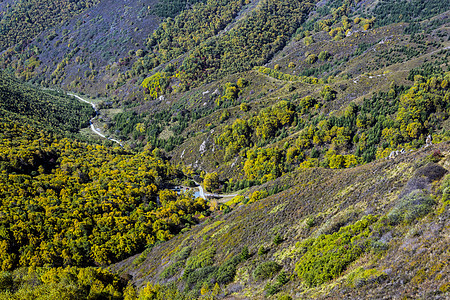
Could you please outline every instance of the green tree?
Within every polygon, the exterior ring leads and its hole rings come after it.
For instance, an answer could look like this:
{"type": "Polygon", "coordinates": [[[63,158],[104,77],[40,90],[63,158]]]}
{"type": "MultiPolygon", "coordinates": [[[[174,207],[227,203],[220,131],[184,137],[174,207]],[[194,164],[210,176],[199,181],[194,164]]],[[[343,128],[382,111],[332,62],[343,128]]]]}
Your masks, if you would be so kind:
{"type": "Polygon", "coordinates": [[[247,260],[250,256],[249,250],[248,247],[249,246],[245,246],[242,250],[241,252],[241,256],[243,260],[247,260]]]}
{"type": "Polygon", "coordinates": [[[327,85],[322,89],[320,93],[324,100],[328,102],[328,101],[332,101],[332,100],[336,99],[336,95],[337,93],[333,90],[332,90],[330,86],[327,85]]]}

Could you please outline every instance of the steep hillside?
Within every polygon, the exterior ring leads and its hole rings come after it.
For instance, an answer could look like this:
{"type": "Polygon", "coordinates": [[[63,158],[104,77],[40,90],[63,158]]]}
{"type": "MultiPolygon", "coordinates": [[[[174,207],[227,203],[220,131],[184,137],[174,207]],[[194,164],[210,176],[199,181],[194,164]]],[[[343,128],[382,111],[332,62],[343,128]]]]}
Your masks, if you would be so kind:
{"type": "Polygon", "coordinates": [[[49,28],[22,48],[11,48],[2,55],[2,66],[14,68],[17,76],[46,86],[55,84],[68,89],[87,92],[95,96],[106,95],[117,104],[130,101],[134,103],[151,100],[163,95],[176,94],[233,73],[249,70],[253,67],[272,62],[271,66],[285,67],[285,72],[322,78],[337,75],[357,76],[365,72],[372,72],[393,63],[389,52],[377,54],[374,64],[365,65],[357,62],[372,60],[370,48],[381,47],[382,52],[394,50],[399,53],[397,60],[404,54],[409,60],[420,52],[430,52],[439,48],[439,40],[447,34],[445,30],[437,30],[447,23],[449,5],[442,1],[415,1],[407,5],[400,1],[391,4],[383,1],[304,1],[300,2],[240,1],[201,1],[184,10],[182,1],[164,1],[160,3],[138,0],[125,4],[105,0],[60,25],[49,28]],[[141,82],[157,71],[164,71],[168,80],[156,94],[142,94],[141,82]],[[406,50],[407,41],[400,41],[398,37],[404,34],[418,33],[424,31],[431,44],[414,46],[414,50],[406,50]],[[354,60],[355,69],[343,68],[349,60],[354,60]],[[394,6],[396,11],[409,11],[404,14],[388,15],[394,6]],[[390,28],[399,21],[411,22],[390,28]],[[408,9],[408,7],[423,7],[426,3],[426,9],[408,9]],[[174,17],[161,20],[156,15],[174,17]],[[372,30],[381,26],[388,26],[381,30],[372,30]]]}
{"type": "Polygon", "coordinates": [[[48,27],[36,34],[36,38],[27,42],[23,47],[10,48],[2,55],[2,67],[13,69],[18,77],[47,86],[59,86],[68,89],[87,92],[91,91],[94,96],[102,94],[105,90],[106,83],[113,83],[117,78],[115,73],[128,69],[127,65],[142,53],[146,36],[155,30],[159,23],[159,17],[153,14],[151,7],[156,3],[152,0],[137,0],[126,3],[122,1],[106,0],[84,10],[82,14],[78,14],[69,18],[63,23],[48,27]],[[105,66],[112,67],[110,72],[105,72],[105,66]]]}
{"type": "Polygon", "coordinates": [[[450,298],[449,208],[450,164],[450,2],[434,0],[301,0],[205,0],[53,1],[44,9],[40,0],[0,1],[0,30],[3,50],[0,58],[0,106],[0,299],[445,299],[450,298]],[[92,125],[110,138],[124,141],[123,148],[107,140],[82,139],[93,108],[65,94],[61,89],[87,97],[100,111],[92,125]]]}
{"type": "Polygon", "coordinates": [[[178,289],[180,294],[175,299],[190,299],[199,295],[230,299],[261,299],[271,295],[288,295],[294,299],[312,298],[317,299],[343,298],[348,299],[410,298],[443,299],[449,296],[449,214],[447,194],[449,157],[449,143],[443,143],[438,145],[346,170],[332,170],[320,168],[301,169],[258,188],[259,191],[269,190],[275,185],[288,185],[292,188],[261,199],[251,197],[251,202],[234,204],[231,212],[223,211],[222,215],[208,218],[203,224],[165,243],[152,247],[142,254],[115,265],[113,269],[123,274],[129,274],[138,289],[147,286],[141,293],[153,292],[161,299],[178,289]]]}
{"type": "Polygon", "coordinates": [[[12,46],[20,49],[25,46],[35,37],[41,32],[53,26],[58,26],[63,22],[93,6],[99,2],[98,0],[90,1],[91,0],[77,2],[73,1],[64,1],[54,0],[50,1],[34,0],[19,0],[15,1],[4,1],[0,7],[0,34],[2,38],[0,42],[0,52],[12,46]]]}
{"type": "MultiPolygon", "coordinates": [[[[351,102],[360,103],[375,93],[389,91],[393,85],[403,88],[413,85],[414,75],[409,75],[412,69],[432,66],[444,72],[448,71],[448,12],[442,13],[442,9],[417,15],[415,23],[378,24],[375,17],[370,19],[365,13],[371,12],[376,16],[385,11],[382,5],[363,6],[357,3],[343,4],[337,0],[325,3],[318,3],[311,11],[306,21],[299,26],[286,46],[273,57],[267,57],[260,62],[263,66],[242,64],[240,59],[229,57],[233,62],[235,69],[228,69],[226,61],[216,57],[220,64],[202,71],[193,81],[185,80],[190,72],[183,66],[202,49],[195,46],[196,40],[189,39],[187,45],[177,33],[187,31],[180,26],[186,23],[175,21],[157,30],[150,41],[154,50],[132,66],[138,74],[159,70],[153,75],[146,78],[141,85],[142,92],[135,92],[129,109],[106,125],[123,139],[131,139],[132,146],[143,147],[148,143],[168,151],[176,148],[173,154],[176,159],[185,151],[192,151],[187,165],[201,160],[200,145],[205,141],[213,142],[223,126],[231,124],[235,119],[254,114],[282,99],[298,103],[307,96],[312,96],[314,103],[302,104],[309,106],[320,105],[313,110],[325,116],[331,113],[342,111],[351,102]],[[138,133],[130,123],[144,123],[146,130],[138,133]],[[326,101],[319,101],[325,97],[320,93],[327,85],[331,89],[326,101]],[[200,139],[201,130],[210,132],[211,128],[216,133],[210,137],[206,132],[200,139]],[[242,102],[247,103],[248,112],[239,109],[242,102]],[[188,58],[182,54],[194,48],[188,58]],[[222,74],[217,82],[212,80],[218,73],[222,74]],[[126,130],[121,120],[129,120],[126,130]],[[179,148],[180,142],[185,140],[186,144],[179,148]],[[163,28],[173,28],[165,33],[163,28]],[[199,84],[199,80],[203,82],[199,87],[192,87],[199,84]],[[242,70],[247,71],[224,76],[242,70]],[[165,61],[173,62],[165,65],[165,61]],[[135,117],[129,118],[132,113],[135,117]]],[[[248,12],[231,29],[213,38],[202,36],[197,42],[207,39],[210,50],[220,46],[223,40],[227,41],[245,23],[250,33],[254,28],[247,16],[252,12],[248,12]]],[[[119,97],[125,97],[128,83],[133,81],[132,77],[121,81],[122,87],[118,93],[119,97]]],[[[209,63],[213,62],[206,52],[202,59],[209,63]]],[[[239,51],[242,58],[253,56],[243,51],[239,51]]],[[[241,38],[235,35],[232,40],[236,42],[241,38]]],[[[300,126],[289,133],[298,133],[300,126]]],[[[204,163],[213,163],[209,156],[204,163]]],[[[190,10],[182,16],[189,17],[190,10]]],[[[235,49],[246,49],[245,45],[235,49]]],[[[188,28],[196,34],[195,28],[188,28]]],[[[190,70],[195,70],[196,62],[190,70]]],[[[212,166],[204,166],[210,171],[212,166]]]]}
{"type": "Polygon", "coordinates": [[[4,71],[0,70],[0,113],[2,120],[8,118],[19,121],[32,124],[40,128],[44,128],[52,132],[67,133],[76,133],[83,127],[87,127],[90,119],[94,112],[91,106],[76,99],[68,96],[61,92],[50,90],[42,90],[22,82],[11,75],[4,71]]]}

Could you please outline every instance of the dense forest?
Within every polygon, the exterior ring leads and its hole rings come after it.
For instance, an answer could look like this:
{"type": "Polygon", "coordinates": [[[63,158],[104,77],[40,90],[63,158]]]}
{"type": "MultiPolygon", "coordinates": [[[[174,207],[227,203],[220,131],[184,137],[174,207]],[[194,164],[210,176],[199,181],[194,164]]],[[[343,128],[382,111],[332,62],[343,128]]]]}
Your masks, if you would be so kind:
{"type": "Polygon", "coordinates": [[[195,224],[195,215],[206,210],[207,206],[203,199],[193,199],[192,195],[162,190],[162,184],[180,172],[159,156],[158,150],[132,155],[119,148],[110,149],[97,145],[91,145],[66,139],[5,119],[1,126],[1,192],[3,218],[1,222],[2,242],[2,270],[9,270],[22,266],[84,266],[109,264],[144,250],[145,246],[168,239],[187,225],[195,224]]]}
{"type": "Polygon", "coordinates": [[[72,133],[78,132],[79,129],[88,125],[90,117],[94,114],[92,107],[73,98],[65,95],[64,93],[52,90],[42,91],[26,84],[4,71],[0,71],[0,96],[2,100],[0,103],[0,112],[3,117],[13,116],[20,119],[25,117],[30,121],[38,122],[41,126],[53,131],[67,132],[72,133]]]}

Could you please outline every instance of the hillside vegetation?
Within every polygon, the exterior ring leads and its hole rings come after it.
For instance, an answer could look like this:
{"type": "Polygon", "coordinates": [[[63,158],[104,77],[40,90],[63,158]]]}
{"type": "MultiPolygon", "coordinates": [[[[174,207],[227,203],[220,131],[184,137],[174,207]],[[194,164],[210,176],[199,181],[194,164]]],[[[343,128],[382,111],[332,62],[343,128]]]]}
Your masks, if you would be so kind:
{"type": "Polygon", "coordinates": [[[450,4],[445,1],[330,0],[326,1],[212,0],[198,1],[158,0],[103,0],[79,3],[54,1],[44,9],[39,1],[5,1],[0,3],[0,29],[4,51],[0,53],[0,145],[0,299],[444,299],[450,298],[449,241],[450,131],[450,4]],[[99,111],[92,125],[109,138],[90,139],[88,132],[93,108],[64,93],[63,89],[90,99],[99,111]],[[120,147],[109,139],[121,140],[120,147]]]}
{"type": "Polygon", "coordinates": [[[2,37],[0,44],[0,52],[11,46],[20,47],[26,46],[27,43],[42,31],[53,26],[57,25],[71,17],[80,13],[98,3],[100,1],[85,0],[87,1],[53,1],[31,0],[21,0],[11,4],[8,3],[2,12],[0,22],[0,34],[2,37]]]}
{"type": "Polygon", "coordinates": [[[262,191],[288,183],[293,188],[247,204],[240,203],[230,212],[214,218],[167,242],[154,248],[145,254],[146,260],[137,265],[131,264],[135,257],[115,265],[113,269],[132,275],[141,297],[155,293],[157,299],[170,298],[176,294],[176,299],[213,298],[258,299],[299,299],[310,298],[319,299],[338,298],[342,299],[400,297],[438,299],[448,297],[448,245],[448,203],[445,191],[448,183],[448,171],[441,165],[448,166],[448,143],[427,149],[406,154],[392,160],[384,160],[341,171],[319,168],[298,170],[257,189],[262,191]]]}
{"type": "Polygon", "coordinates": [[[44,91],[37,89],[22,82],[6,72],[0,70],[0,112],[2,119],[10,117],[19,120],[27,119],[26,122],[35,122],[42,128],[46,128],[49,130],[54,131],[74,133],[79,131],[79,129],[88,125],[90,117],[94,114],[92,107],[62,93],[51,90],[44,91]]]}

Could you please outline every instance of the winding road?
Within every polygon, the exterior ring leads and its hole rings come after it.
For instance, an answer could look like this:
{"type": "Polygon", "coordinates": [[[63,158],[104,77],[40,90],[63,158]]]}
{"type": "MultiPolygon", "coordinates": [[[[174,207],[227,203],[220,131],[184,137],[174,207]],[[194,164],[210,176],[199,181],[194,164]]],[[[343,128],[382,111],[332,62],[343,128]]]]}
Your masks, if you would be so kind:
{"type": "Polygon", "coordinates": [[[67,95],[72,96],[83,102],[87,103],[91,105],[95,111],[96,114],[95,114],[94,118],[90,119],[90,127],[93,132],[99,136],[103,138],[107,139],[116,143],[123,147],[123,145],[118,140],[110,138],[101,133],[98,129],[95,128],[93,121],[94,120],[98,117],[99,113],[99,112],[96,107],[95,104],[75,94],[71,93],[67,93],[67,95]]]}
{"type": "Polygon", "coordinates": [[[195,181],[194,182],[197,186],[199,190],[199,196],[202,198],[206,200],[208,196],[209,197],[214,197],[221,198],[230,197],[230,198],[238,196],[240,194],[206,194],[201,184],[195,181]]]}
{"type": "MultiPolygon", "coordinates": [[[[90,119],[90,127],[92,131],[93,132],[97,135],[103,138],[107,139],[116,143],[123,147],[123,145],[118,140],[110,138],[101,133],[98,129],[96,129],[93,123],[93,119],[94,120],[98,117],[99,113],[94,103],[91,102],[75,94],[71,93],[67,93],[67,95],[72,96],[81,101],[87,103],[91,105],[95,111],[95,115],[94,118],[90,119]]],[[[238,195],[239,194],[205,194],[205,192],[201,184],[197,182],[194,181],[197,186],[199,190],[199,196],[206,200],[208,196],[209,197],[218,197],[222,198],[227,197],[234,197],[238,195]]]]}

